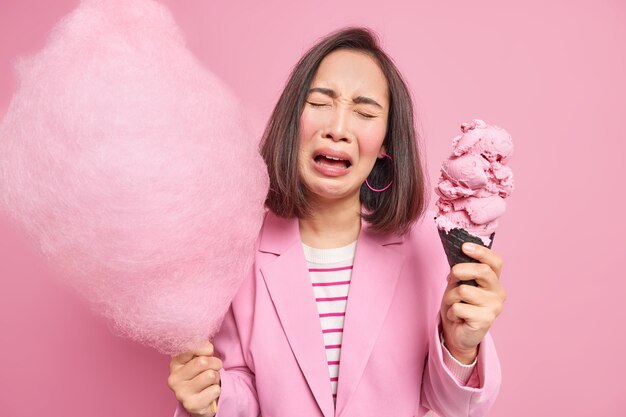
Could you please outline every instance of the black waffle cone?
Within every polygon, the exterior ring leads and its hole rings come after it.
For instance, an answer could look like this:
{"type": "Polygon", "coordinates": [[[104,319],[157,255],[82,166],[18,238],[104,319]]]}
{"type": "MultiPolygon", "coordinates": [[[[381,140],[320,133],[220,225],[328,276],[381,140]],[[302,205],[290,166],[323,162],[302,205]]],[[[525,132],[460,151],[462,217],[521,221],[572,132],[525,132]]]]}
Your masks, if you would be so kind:
{"type": "MultiPolygon", "coordinates": [[[[461,248],[464,242],[469,242],[490,248],[491,248],[495,234],[495,232],[491,234],[490,239],[491,241],[489,245],[485,245],[481,239],[469,233],[463,229],[455,228],[447,232],[444,230],[438,229],[439,233],[450,267],[451,267],[459,263],[465,263],[467,262],[476,263],[480,262],[468,256],[463,253],[461,248]]],[[[471,280],[469,281],[463,281],[463,283],[476,286],[475,280],[471,280]]]]}

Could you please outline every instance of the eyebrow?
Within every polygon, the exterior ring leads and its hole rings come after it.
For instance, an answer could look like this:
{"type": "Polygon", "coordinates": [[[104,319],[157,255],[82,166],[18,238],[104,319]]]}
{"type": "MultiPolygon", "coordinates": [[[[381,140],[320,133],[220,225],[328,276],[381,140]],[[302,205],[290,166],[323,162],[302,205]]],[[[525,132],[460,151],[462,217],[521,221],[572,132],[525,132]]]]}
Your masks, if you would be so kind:
{"type": "MultiPolygon", "coordinates": [[[[354,104],[368,104],[373,105],[381,109],[384,108],[378,102],[371,98],[363,96],[359,96],[353,99],[354,104]]],[[[308,95],[314,92],[318,92],[326,95],[334,99],[339,95],[333,89],[318,87],[309,89],[308,95]]]]}

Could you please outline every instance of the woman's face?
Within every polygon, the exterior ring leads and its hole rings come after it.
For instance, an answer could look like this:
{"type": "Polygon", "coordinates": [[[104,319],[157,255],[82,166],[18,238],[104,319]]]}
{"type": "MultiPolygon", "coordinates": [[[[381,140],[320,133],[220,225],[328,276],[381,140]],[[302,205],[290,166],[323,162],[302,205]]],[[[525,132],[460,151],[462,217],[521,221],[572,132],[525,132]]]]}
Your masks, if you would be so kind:
{"type": "Polygon", "coordinates": [[[299,173],[312,198],[319,202],[354,199],[358,205],[359,199],[359,190],[372,169],[377,158],[384,153],[383,142],[386,131],[389,107],[388,85],[384,75],[374,58],[362,52],[346,49],[333,51],[323,59],[313,79],[300,120],[299,173]]]}

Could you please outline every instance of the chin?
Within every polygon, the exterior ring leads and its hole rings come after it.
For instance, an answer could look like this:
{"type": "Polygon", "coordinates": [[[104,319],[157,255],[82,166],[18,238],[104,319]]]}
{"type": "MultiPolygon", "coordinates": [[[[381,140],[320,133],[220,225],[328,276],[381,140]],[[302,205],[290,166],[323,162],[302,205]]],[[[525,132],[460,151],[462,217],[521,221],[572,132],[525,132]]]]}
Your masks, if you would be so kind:
{"type": "Polygon", "coordinates": [[[310,194],[312,198],[319,200],[333,202],[344,200],[356,199],[358,202],[360,193],[359,192],[360,188],[356,190],[345,189],[339,188],[330,188],[326,186],[315,186],[308,189],[310,194]]]}

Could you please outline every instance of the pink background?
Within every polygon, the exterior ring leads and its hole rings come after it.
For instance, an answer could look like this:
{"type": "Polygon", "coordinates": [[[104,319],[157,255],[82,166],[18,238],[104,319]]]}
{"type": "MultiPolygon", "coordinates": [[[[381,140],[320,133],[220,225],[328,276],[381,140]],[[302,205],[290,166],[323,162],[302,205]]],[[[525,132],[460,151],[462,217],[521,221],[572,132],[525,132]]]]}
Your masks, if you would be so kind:
{"type": "MultiPolygon", "coordinates": [[[[493,247],[507,260],[502,279],[510,297],[493,330],[503,364],[504,380],[499,399],[489,416],[626,416],[624,389],[626,338],[626,286],[622,263],[626,255],[623,186],[624,118],[626,114],[626,5],[620,0],[499,2],[495,1],[422,2],[380,1],[248,2],[166,0],[197,58],[228,82],[262,123],[267,119],[290,70],[302,53],[319,37],[346,24],[365,24],[380,32],[384,46],[397,63],[412,88],[427,149],[428,170],[433,181],[461,122],[477,117],[506,128],[517,142],[513,164],[517,185],[493,247]]],[[[171,416],[176,402],[166,384],[169,358],[112,335],[106,324],[56,282],[14,231],[0,217],[0,416],[171,416]]],[[[0,0],[0,115],[4,114],[17,84],[10,65],[14,57],[41,49],[52,26],[79,2],[64,0],[0,0]]]]}

